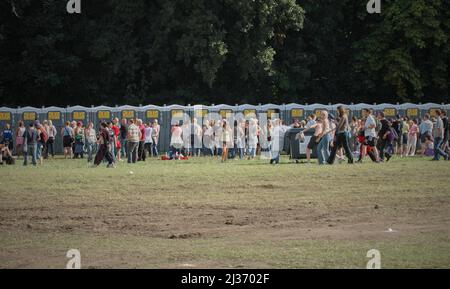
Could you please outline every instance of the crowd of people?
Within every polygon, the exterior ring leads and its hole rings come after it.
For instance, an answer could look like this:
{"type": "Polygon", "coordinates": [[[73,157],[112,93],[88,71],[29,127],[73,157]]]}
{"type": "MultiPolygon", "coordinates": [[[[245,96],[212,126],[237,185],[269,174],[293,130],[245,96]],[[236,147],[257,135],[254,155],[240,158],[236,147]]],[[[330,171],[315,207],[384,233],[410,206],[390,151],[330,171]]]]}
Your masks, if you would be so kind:
{"type": "MultiPolygon", "coordinates": [[[[308,139],[306,147],[306,157],[308,164],[314,151],[317,156],[317,160],[320,165],[333,164],[336,158],[341,162],[345,160],[349,163],[360,162],[367,156],[374,162],[388,162],[395,154],[399,157],[410,157],[419,154],[430,157],[436,161],[442,158],[449,160],[449,122],[445,110],[436,110],[435,116],[426,115],[421,119],[412,119],[401,115],[387,119],[382,111],[374,115],[370,109],[363,109],[361,118],[353,117],[351,120],[343,106],[337,108],[337,116],[322,110],[319,115],[313,114],[303,121],[296,119],[289,127],[280,119],[270,119],[263,125],[255,118],[230,121],[226,119],[206,120],[200,125],[196,119],[173,123],[170,130],[170,143],[168,152],[162,159],[184,159],[193,156],[218,156],[223,163],[230,159],[253,159],[259,156],[265,156],[273,164],[279,163],[286,132],[292,128],[301,129],[296,137],[301,143],[308,139]]],[[[125,160],[129,163],[144,161],[149,157],[158,157],[159,136],[161,128],[157,120],[147,123],[139,119],[121,119],[116,118],[109,122],[101,122],[97,130],[92,122],[85,125],[79,121],[67,122],[58,133],[51,121],[35,121],[26,126],[21,120],[14,131],[8,123],[1,134],[0,149],[0,163],[13,164],[17,158],[23,156],[23,164],[27,165],[30,157],[33,165],[43,164],[44,159],[55,157],[55,138],[62,137],[64,158],[85,158],[95,166],[105,162],[108,167],[115,167],[117,163],[125,160]]]]}
{"type": "Polygon", "coordinates": [[[398,115],[394,118],[387,119],[382,111],[373,116],[371,109],[363,109],[362,118],[353,117],[350,121],[344,108],[339,106],[337,118],[325,111],[321,111],[319,119],[314,115],[310,115],[307,122],[294,121],[293,127],[304,128],[303,135],[310,130],[315,131],[307,146],[306,154],[309,161],[312,150],[316,148],[319,164],[333,164],[336,157],[341,161],[347,159],[349,163],[353,163],[356,156],[358,162],[362,162],[365,156],[369,156],[373,162],[387,162],[395,155],[402,157],[411,157],[419,153],[425,156],[432,157],[432,161],[437,161],[442,157],[448,161],[450,152],[449,145],[449,121],[444,110],[436,110],[433,119],[428,113],[421,119],[411,119],[406,116],[398,115]]]}

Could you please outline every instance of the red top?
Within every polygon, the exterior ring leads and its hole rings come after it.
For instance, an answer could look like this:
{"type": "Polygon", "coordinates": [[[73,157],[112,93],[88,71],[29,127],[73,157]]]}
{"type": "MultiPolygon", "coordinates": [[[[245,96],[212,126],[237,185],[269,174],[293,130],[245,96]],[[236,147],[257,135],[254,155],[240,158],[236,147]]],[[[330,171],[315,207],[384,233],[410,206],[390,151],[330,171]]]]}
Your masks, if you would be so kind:
{"type": "Polygon", "coordinates": [[[145,124],[144,126],[143,124],[139,126],[139,128],[141,132],[141,136],[140,141],[145,141],[145,135],[146,137],[145,130],[145,124]]]}
{"type": "Polygon", "coordinates": [[[112,130],[113,130],[116,137],[118,136],[120,132],[120,128],[118,126],[114,125],[112,126],[112,130]]]}

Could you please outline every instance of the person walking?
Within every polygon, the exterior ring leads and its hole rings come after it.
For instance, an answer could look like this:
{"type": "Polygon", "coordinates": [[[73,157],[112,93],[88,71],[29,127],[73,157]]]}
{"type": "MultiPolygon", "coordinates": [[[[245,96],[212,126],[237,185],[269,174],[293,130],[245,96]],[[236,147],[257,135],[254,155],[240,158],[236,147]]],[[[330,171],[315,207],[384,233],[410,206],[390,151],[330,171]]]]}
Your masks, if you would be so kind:
{"type": "Polygon", "coordinates": [[[378,119],[381,125],[381,127],[378,133],[378,145],[380,160],[382,162],[386,159],[388,162],[392,156],[391,152],[390,152],[386,149],[391,145],[389,137],[389,135],[391,132],[391,127],[389,121],[385,118],[385,114],[383,112],[379,112],[378,115],[378,119]]]}
{"type": "Polygon", "coordinates": [[[331,151],[330,156],[327,161],[329,164],[333,164],[335,160],[336,153],[338,149],[343,148],[347,157],[349,164],[353,164],[353,155],[351,151],[349,142],[350,138],[350,128],[349,123],[348,116],[343,107],[340,105],[337,109],[339,116],[339,121],[337,126],[336,141],[331,151]]]}
{"type": "Polygon", "coordinates": [[[111,136],[110,132],[108,128],[108,124],[104,122],[102,122],[99,134],[99,148],[94,161],[94,167],[98,167],[105,158],[108,162],[107,168],[116,168],[112,154],[110,150],[109,146],[112,142],[111,136]]]}
{"type": "Polygon", "coordinates": [[[441,146],[443,143],[445,133],[444,132],[444,124],[442,118],[442,113],[440,109],[436,110],[436,124],[434,127],[434,132],[433,130],[434,138],[435,154],[433,159],[434,161],[438,161],[440,160],[440,156],[443,156],[445,160],[449,160],[449,155],[443,150],[441,146]]]}
{"type": "Polygon", "coordinates": [[[372,114],[370,110],[370,109],[365,108],[367,109],[363,109],[363,115],[365,119],[364,126],[365,145],[367,153],[371,157],[372,161],[377,162],[379,162],[379,154],[377,148],[377,138],[376,129],[377,125],[375,119],[372,114]]]}

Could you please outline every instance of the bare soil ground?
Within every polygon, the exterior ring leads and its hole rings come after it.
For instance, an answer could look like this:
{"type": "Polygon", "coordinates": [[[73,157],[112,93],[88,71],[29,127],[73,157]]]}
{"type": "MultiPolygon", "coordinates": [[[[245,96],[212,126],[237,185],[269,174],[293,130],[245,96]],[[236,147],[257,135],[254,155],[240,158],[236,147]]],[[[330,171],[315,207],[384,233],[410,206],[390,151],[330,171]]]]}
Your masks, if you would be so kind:
{"type": "Polygon", "coordinates": [[[65,268],[67,251],[73,248],[81,251],[82,268],[365,268],[368,259],[366,254],[369,249],[380,249],[383,268],[450,268],[450,162],[431,162],[424,158],[397,159],[385,164],[340,165],[320,167],[315,164],[290,164],[286,158],[280,166],[270,166],[264,161],[231,161],[222,165],[218,160],[201,158],[182,162],[168,162],[153,160],[135,165],[120,163],[118,169],[90,168],[81,160],[50,160],[41,167],[0,167],[0,268],[65,268]]]}

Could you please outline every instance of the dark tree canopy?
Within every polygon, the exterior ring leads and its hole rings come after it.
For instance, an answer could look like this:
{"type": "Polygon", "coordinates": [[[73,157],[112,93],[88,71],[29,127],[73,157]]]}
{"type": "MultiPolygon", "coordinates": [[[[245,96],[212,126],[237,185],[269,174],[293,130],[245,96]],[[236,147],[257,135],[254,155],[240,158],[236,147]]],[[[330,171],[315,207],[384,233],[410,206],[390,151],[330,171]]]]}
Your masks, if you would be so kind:
{"type": "Polygon", "coordinates": [[[450,9],[448,0],[384,0],[381,14],[367,14],[365,1],[341,0],[151,0],[108,0],[82,1],[82,14],[70,14],[66,12],[66,0],[5,0],[0,2],[0,106],[82,105],[151,104],[271,103],[404,102],[449,102],[450,9]]]}

